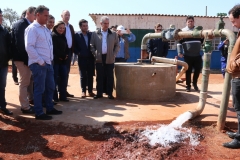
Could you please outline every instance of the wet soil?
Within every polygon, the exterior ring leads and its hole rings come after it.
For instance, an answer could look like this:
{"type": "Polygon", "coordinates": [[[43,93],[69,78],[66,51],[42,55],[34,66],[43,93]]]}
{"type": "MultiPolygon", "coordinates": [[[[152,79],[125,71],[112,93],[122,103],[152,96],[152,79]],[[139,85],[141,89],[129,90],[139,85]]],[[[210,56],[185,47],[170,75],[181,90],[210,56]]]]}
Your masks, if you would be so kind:
{"type": "MultiPolygon", "coordinates": [[[[157,122],[139,122],[115,123],[108,123],[99,128],[95,128],[91,126],[86,126],[58,123],[30,122],[23,118],[14,119],[6,116],[0,115],[0,159],[69,159],[98,160],[113,160],[111,159],[134,160],[177,159],[194,159],[198,160],[207,159],[240,159],[239,151],[227,149],[221,146],[222,143],[232,140],[223,133],[216,131],[215,124],[209,125],[204,125],[199,122],[194,121],[190,121],[184,124],[184,127],[193,128],[193,133],[198,134],[200,144],[195,147],[188,144],[188,140],[180,143],[171,144],[170,147],[165,148],[160,145],[150,146],[147,140],[141,140],[141,132],[147,127],[160,124],[157,122]]],[[[231,130],[230,128],[226,128],[226,130],[231,130]]]]}

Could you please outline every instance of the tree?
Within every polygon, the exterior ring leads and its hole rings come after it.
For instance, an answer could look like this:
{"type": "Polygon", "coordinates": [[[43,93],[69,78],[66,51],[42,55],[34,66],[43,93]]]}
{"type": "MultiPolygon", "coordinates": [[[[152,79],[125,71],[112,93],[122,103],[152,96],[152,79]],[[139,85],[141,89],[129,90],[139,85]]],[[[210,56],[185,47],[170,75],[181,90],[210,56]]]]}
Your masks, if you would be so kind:
{"type": "Polygon", "coordinates": [[[4,20],[3,25],[7,27],[12,28],[13,23],[17,21],[17,19],[18,21],[20,17],[17,13],[17,12],[9,8],[5,8],[7,9],[3,9],[3,16],[4,20]]]}

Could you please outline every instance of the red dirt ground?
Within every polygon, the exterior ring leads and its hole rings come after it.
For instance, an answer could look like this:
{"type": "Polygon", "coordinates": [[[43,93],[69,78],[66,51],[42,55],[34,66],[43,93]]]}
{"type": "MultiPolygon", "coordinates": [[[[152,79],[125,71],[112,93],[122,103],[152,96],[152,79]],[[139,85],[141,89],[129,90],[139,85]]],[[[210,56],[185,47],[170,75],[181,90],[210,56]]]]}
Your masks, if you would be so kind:
{"type": "MultiPolygon", "coordinates": [[[[159,145],[151,147],[146,141],[139,141],[139,136],[145,127],[160,124],[157,122],[138,122],[114,123],[108,123],[100,128],[93,128],[90,126],[84,126],[60,123],[48,123],[28,121],[23,118],[16,119],[0,114],[0,159],[68,159],[97,160],[110,160],[114,159],[131,160],[140,160],[177,159],[198,160],[209,159],[213,160],[228,159],[240,159],[239,150],[232,150],[222,147],[222,143],[232,141],[224,133],[216,131],[215,124],[204,124],[194,120],[187,122],[184,127],[192,127],[194,132],[198,131],[200,143],[197,147],[190,146],[186,143],[172,144],[170,148],[165,148],[159,145]]],[[[223,80],[213,74],[210,77],[210,83],[222,83],[223,80]]],[[[236,124],[226,123],[225,130],[230,130],[235,131],[236,124]]],[[[72,68],[71,73],[79,73],[76,64],[72,68]]]]}
{"type": "Polygon", "coordinates": [[[62,123],[56,124],[52,123],[34,122],[25,121],[23,118],[15,120],[5,116],[0,116],[0,159],[67,159],[100,160],[123,159],[140,160],[171,159],[193,159],[197,160],[210,159],[240,159],[239,150],[232,150],[222,147],[221,144],[231,140],[223,133],[216,131],[215,124],[211,125],[204,125],[198,122],[191,121],[183,126],[193,128],[193,131],[198,131],[200,143],[198,146],[194,147],[190,146],[186,143],[173,144],[168,148],[164,148],[159,145],[152,147],[145,141],[139,141],[139,135],[146,126],[157,125],[157,122],[132,122],[116,124],[117,123],[109,123],[97,129],[90,126],[68,125],[62,123]]]}

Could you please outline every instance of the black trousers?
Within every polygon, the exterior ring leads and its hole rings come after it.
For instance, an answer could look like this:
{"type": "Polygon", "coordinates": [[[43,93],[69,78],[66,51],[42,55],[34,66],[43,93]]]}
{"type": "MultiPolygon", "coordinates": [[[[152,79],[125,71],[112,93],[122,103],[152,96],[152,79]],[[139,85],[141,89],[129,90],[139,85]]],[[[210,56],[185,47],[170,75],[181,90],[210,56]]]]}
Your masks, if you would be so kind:
{"type": "Polygon", "coordinates": [[[196,85],[202,68],[202,57],[200,56],[193,56],[195,57],[189,56],[184,56],[184,60],[188,65],[188,69],[185,74],[186,76],[186,87],[191,87],[191,79],[192,69],[194,69],[193,79],[192,81],[193,85],[196,85]]]}
{"type": "Polygon", "coordinates": [[[114,80],[113,71],[114,67],[114,63],[110,64],[106,64],[106,54],[103,54],[102,57],[102,63],[96,63],[96,75],[97,85],[96,87],[97,91],[97,95],[101,96],[105,91],[104,90],[104,86],[106,86],[106,92],[108,95],[112,95],[113,89],[114,80]]]}
{"type": "Polygon", "coordinates": [[[235,110],[237,114],[238,124],[238,129],[237,134],[235,138],[236,139],[239,141],[240,141],[240,78],[236,78],[232,79],[231,83],[232,87],[232,91],[233,105],[235,110]]]}
{"type": "Polygon", "coordinates": [[[83,58],[79,57],[78,60],[78,62],[81,80],[80,79],[81,84],[82,92],[86,93],[86,86],[88,86],[88,93],[92,93],[93,87],[93,83],[94,67],[94,59],[92,58],[83,58]]]}

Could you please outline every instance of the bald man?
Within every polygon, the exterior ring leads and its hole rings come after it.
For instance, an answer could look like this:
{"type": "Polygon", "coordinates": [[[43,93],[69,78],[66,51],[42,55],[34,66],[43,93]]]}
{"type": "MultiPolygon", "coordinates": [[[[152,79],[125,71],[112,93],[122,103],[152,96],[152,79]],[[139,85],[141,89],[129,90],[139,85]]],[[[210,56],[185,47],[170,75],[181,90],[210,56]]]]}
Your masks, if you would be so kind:
{"type": "MultiPolygon", "coordinates": [[[[65,24],[66,29],[64,34],[65,34],[67,40],[68,48],[68,53],[67,66],[67,70],[68,74],[67,81],[68,81],[70,69],[72,56],[74,47],[74,36],[75,34],[73,26],[70,23],[69,25],[70,16],[70,12],[68,10],[64,10],[61,15],[62,19],[62,20],[65,24]]],[[[67,97],[74,97],[74,95],[70,94],[67,92],[67,87],[66,89],[66,93],[67,97]]]]}

